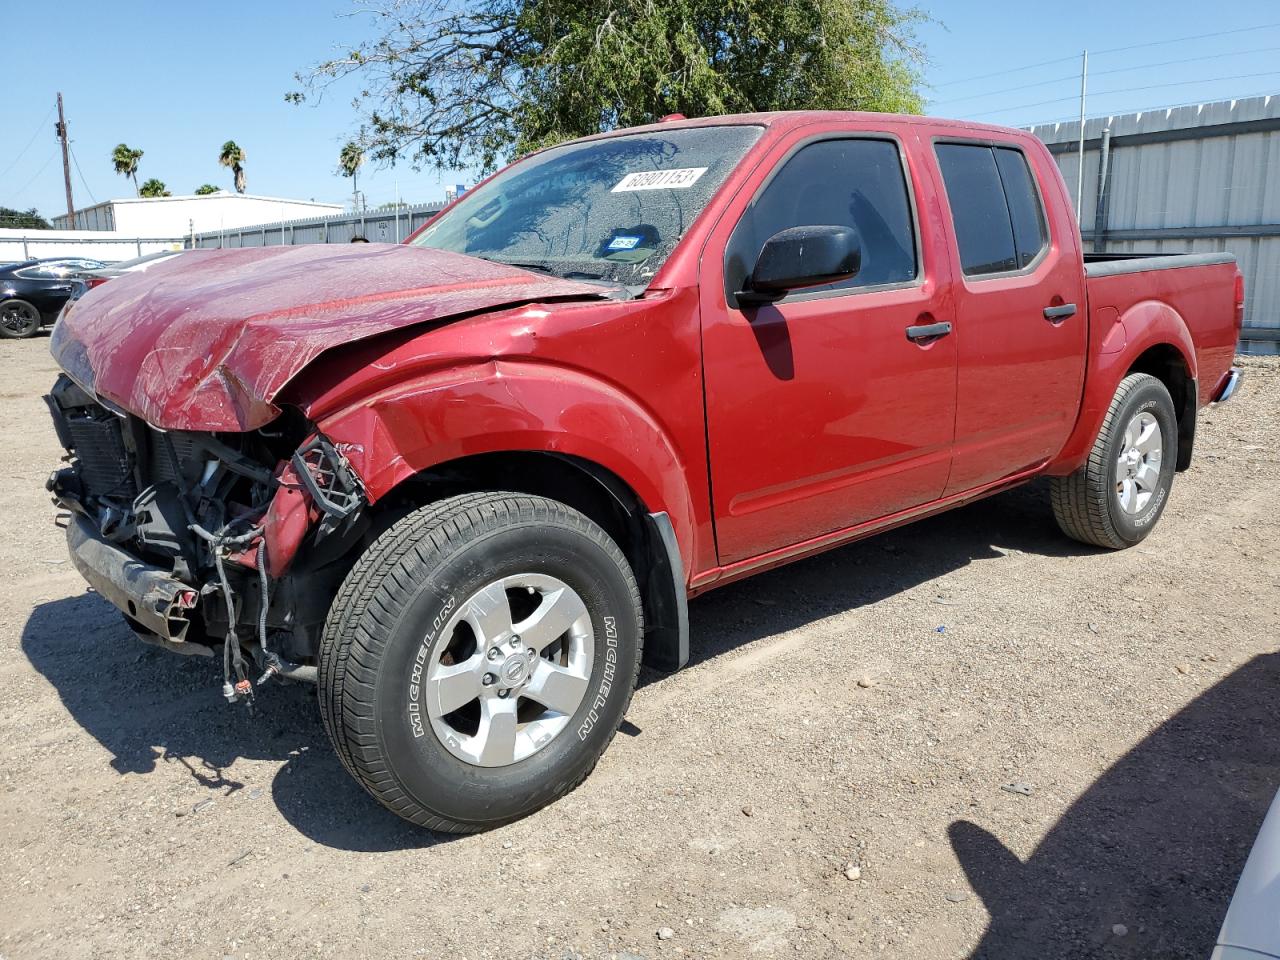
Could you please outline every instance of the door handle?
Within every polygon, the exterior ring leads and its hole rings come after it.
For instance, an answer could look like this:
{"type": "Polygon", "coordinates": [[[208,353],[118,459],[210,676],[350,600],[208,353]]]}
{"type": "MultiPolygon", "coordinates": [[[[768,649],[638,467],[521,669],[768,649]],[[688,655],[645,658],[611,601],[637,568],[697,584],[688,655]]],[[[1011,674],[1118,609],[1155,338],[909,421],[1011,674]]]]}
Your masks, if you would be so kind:
{"type": "Polygon", "coordinates": [[[908,326],[905,332],[908,339],[918,344],[930,342],[950,334],[952,330],[952,324],[948,322],[937,322],[932,324],[908,326]]]}
{"type": "Polygon", "coordinates": [[[1069,303],[1056,306],[1052,306],[1044,308],[1043,313],[1044,318],[1055,324],[1059,323],[1070,317],[1075,315],[1077,311],[1077,306],[1073,303],[1069,303]]]}

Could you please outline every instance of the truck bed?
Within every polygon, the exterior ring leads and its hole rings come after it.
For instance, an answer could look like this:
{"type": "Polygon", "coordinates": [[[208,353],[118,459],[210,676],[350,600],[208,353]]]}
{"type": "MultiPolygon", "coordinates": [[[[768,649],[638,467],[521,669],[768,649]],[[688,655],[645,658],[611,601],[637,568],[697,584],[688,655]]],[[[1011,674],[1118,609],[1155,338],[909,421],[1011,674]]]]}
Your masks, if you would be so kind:
{"type": "Polygon", "coordinates": [[[1226,252],[1178,254],[1135,252],[1131,253],[1083,253],[1086,277],[1091,278],[1150,271],[1175,269],[1237,262],[1234,255],[1226,252]]]}
{"type": "Polygon", "coordinates": [[[1182,254],[1114,253],[1084,253],[1084,259],[1092,344],[1098,344],[1103,355],[1112,351],[1124,338],[1127,317],[1154,311],[1172,311],[1187,331],[1186,347],[1194,347],[1200,404],[1206,404],[1231,367],[1240,331],[1234,298],[1235,256],[1228,252],[1182,254]]]}

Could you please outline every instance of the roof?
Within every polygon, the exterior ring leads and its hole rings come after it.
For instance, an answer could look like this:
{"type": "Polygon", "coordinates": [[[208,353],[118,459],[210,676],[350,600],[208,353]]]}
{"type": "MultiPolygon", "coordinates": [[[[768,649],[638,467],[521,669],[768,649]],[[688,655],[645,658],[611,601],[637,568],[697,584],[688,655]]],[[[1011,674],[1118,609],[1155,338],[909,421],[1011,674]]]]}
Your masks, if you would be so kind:
{"type": "Polygon", "coordinates": [[[152,203],[166,201],[200,201],[218,199],[256,200],[261,201],[342,209],[343,204],[304,199],[284,198],[236,193],[224,190],[220,190],[214,193],[202,194],[173,195],[164,197],[147,197],[121,198],[105,202],[99,206],[109,203],[152,203]]]}
{"type": "Polygon", "coordinates": [[[787,130],[818,122],[860,121],[894,125],[927,124],[934,127],[953,128],[960,132],[971,134],[976,131],[990,132],[1002,136],[1014,135],[1020,138],[1026,136],[1026,130],[997,125],[929,116],[858,111],[814,111],[786,111],[734,114],[660,121],[655,123],[627,128],[621,128],[580,138],[579,142],[639,132],[653,132],[678,129],[733,125],[755,125],[781,130],[787,130]]]}
{"type": "MultiPolygon", "coordinates": [[[[234,193],[226,190],[220,190],[215,193],[198,195],[194,194],[159,197],[126,197],[104,201],[75,209],[76,216],[90,211],[110,207],[119,204],[149,204],[178,201],[196,201],[233,199],[240,200],[253,200],[281,204],[312,207],[325,210],[344,210],[343,204],[319,201],[234,193]]],[[[54,215],[53,220],[67,220],[67,214],[54,215]]]]}

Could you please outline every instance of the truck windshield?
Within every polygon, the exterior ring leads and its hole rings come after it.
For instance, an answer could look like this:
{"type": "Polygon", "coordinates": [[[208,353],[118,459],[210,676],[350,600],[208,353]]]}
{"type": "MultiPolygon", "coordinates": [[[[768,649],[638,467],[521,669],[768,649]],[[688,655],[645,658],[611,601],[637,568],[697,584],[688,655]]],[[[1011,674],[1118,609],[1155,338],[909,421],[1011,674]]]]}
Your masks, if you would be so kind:
{"type": "Polygon", "coordinates": [[[575,279],[646,286],[735,165],[761,134],[762,127],[736,125],[677,129],[668,132],[632,134],[552,148],[511,166],[464,198],[411,242],[416,245],[442,249],[575,279]]]}

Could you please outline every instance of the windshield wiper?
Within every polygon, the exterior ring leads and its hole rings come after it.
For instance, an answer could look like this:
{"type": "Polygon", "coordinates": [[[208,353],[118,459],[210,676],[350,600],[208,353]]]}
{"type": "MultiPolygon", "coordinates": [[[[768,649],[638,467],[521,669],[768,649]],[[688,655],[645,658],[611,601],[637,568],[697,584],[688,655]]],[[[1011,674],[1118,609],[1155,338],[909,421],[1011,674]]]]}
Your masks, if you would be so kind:
{"type": "Polygon", "coordinates": [[[568,271],[562,274],[542,263],[535,263],[513,262],[502,260],[494,260],[493,262],[567,279],[602,280],[604,275],[600,273],[595,273],[584,271],[568,271]]]}
{"type": "Polygon", "coordinates": [[[534,271],[551,275],[560,276],[555,271],[545,264],[539,263],[514,262],[494,259],[493,262],[512,267],[534,271]]]}

